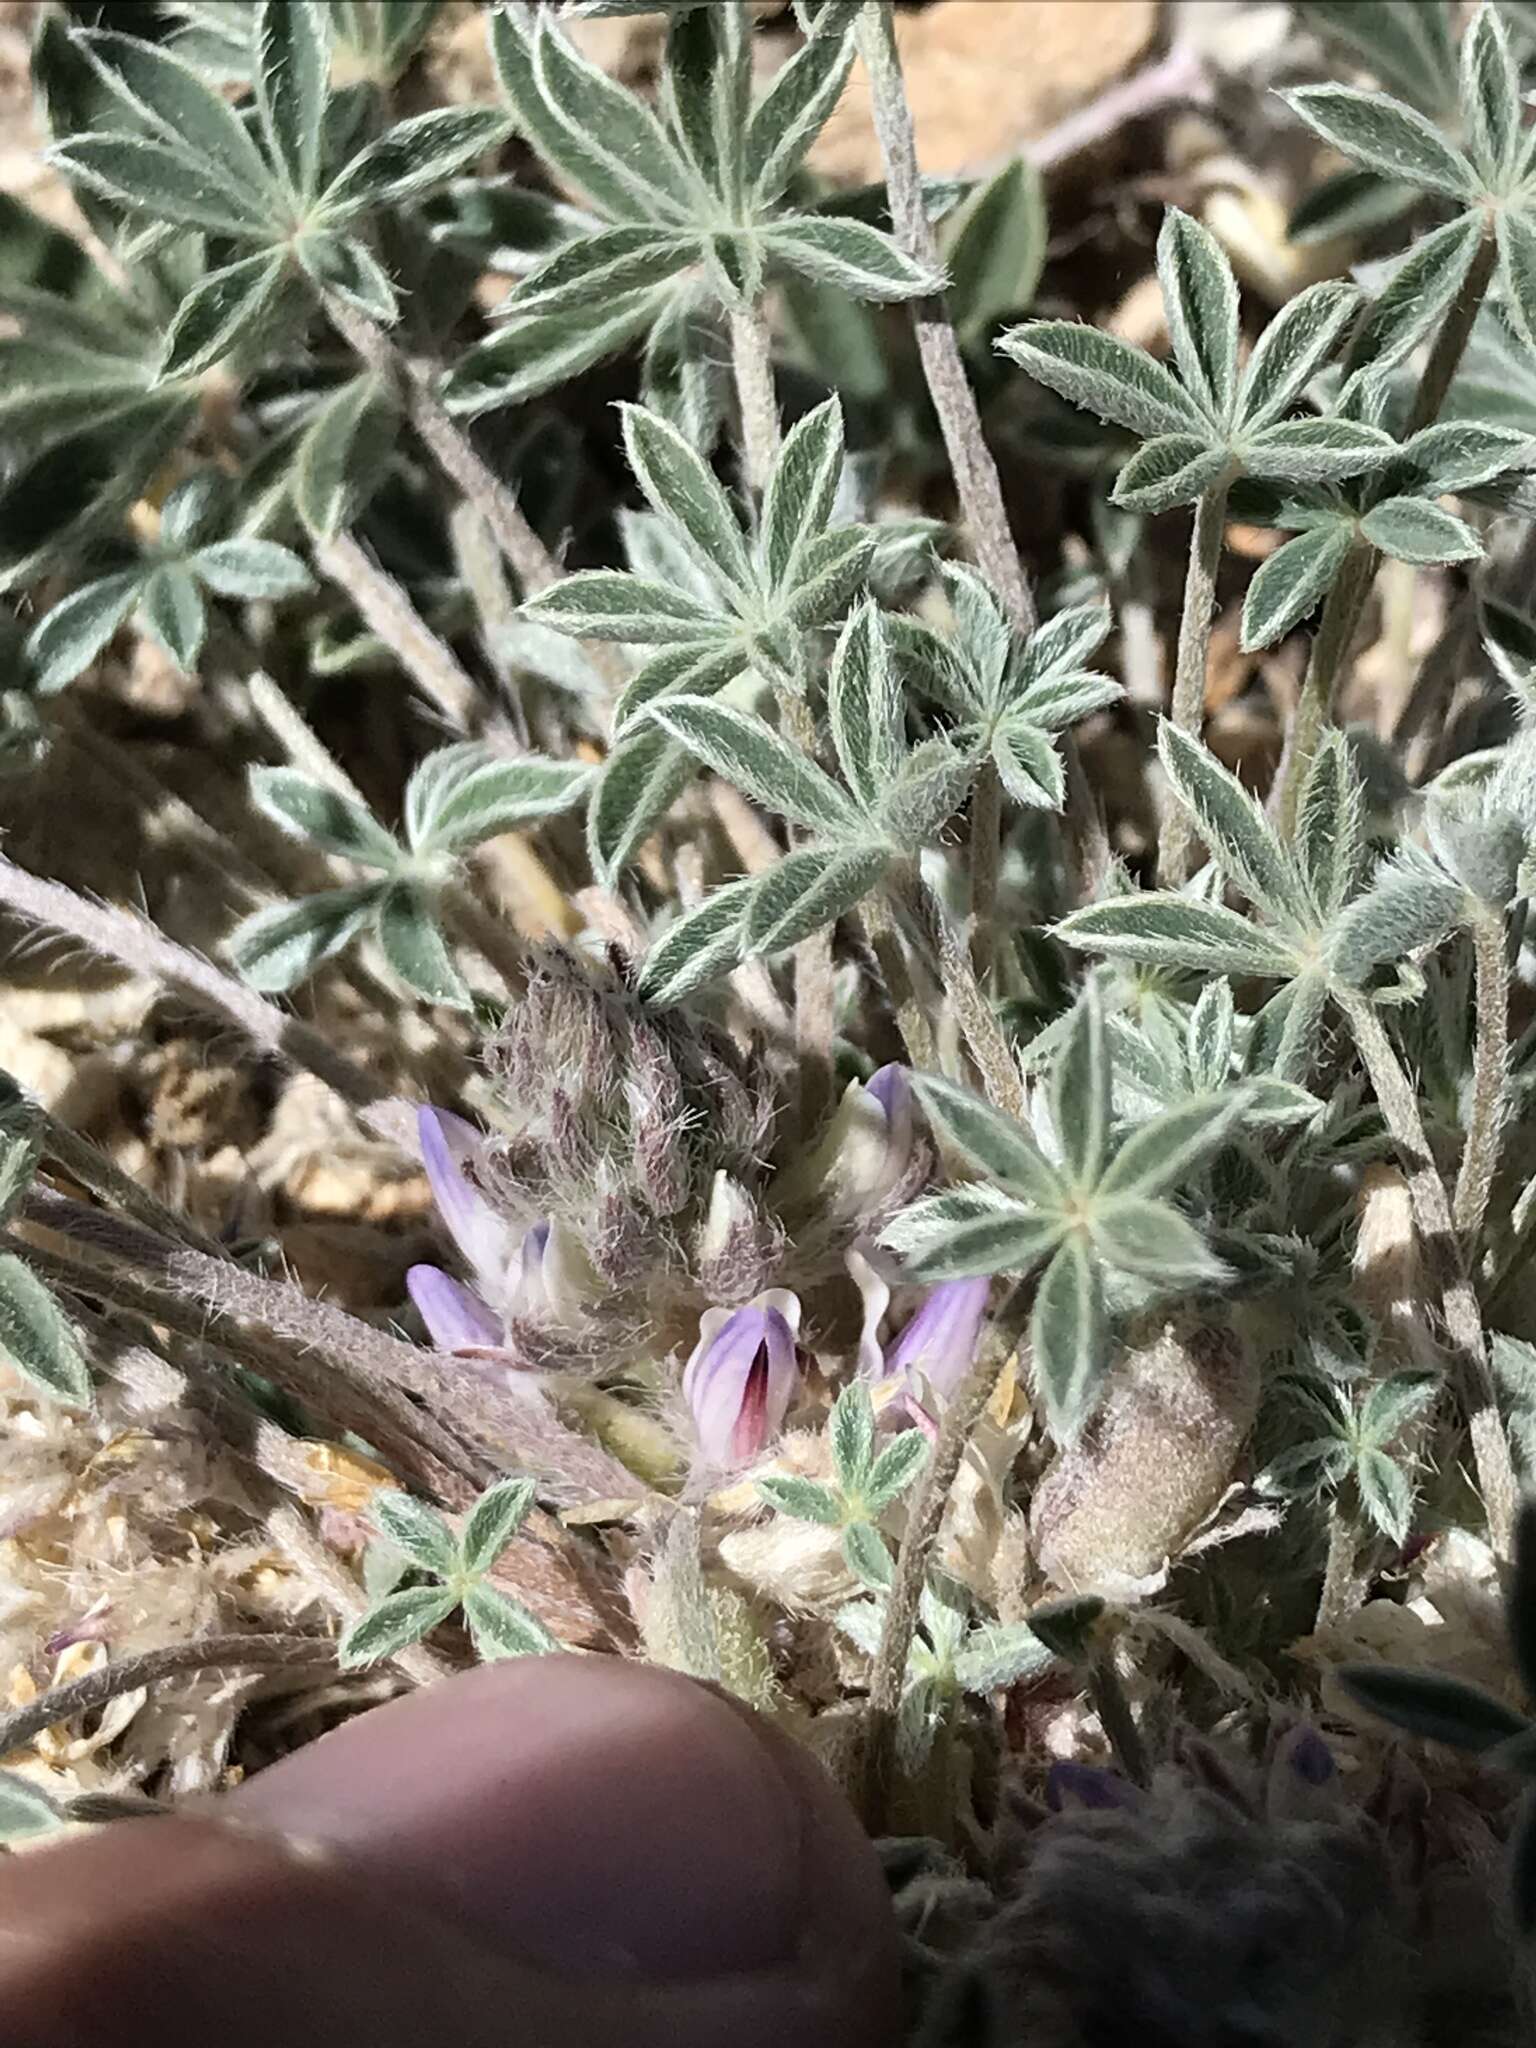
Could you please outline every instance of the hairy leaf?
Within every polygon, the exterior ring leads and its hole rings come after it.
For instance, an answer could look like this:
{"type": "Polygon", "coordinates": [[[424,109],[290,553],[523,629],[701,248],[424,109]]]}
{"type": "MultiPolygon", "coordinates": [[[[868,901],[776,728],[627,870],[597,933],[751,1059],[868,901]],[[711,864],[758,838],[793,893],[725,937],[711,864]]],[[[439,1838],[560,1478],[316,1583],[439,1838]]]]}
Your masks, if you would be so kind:
{"type": "Polygon", "coordinates": [[[32,1386],[52,1400],[73,1407],[88,1408],[93,1400],[90,1372],[77,1337],[50,1290],[15,1254],[0,1254],[0,1359],[32,1386]]]}

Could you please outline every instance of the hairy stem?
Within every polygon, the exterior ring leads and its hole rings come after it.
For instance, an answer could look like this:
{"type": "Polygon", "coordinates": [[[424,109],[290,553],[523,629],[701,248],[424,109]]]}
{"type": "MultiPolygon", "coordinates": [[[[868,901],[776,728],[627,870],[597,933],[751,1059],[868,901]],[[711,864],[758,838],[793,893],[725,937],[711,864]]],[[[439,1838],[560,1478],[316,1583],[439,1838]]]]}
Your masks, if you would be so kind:
{"type": "Polygon", "coordinates": [[[152,1686],[168,1678],[210,1670],[293,1668],[311,1674],[335,1671],[335,1646],[308,1636],[280,1634],[225,1634],[166,1645],[116,1660],[50,1690],[31,1702],[0,1717],[0,1759],[15,1755],[51,1726],[96,1711],[125,1694],[152,1686]]]}
{"type": "Polygon", "coordinates": [[[1503,914],[1487,906],[1479,906],[1472,925],[1475,966],[1476,1024],[1472,1107],[1453,1201],[1453,1222],[1469,1267],[1474,1259],[1502,1149],[1505,1121],[1509,1039],[1510,969],[1503,914]]]}
{"type": "Polygon", "coordinates": [[[921,1071],[938,1072],[937,1047],[925,1008],[918,998],[903,946],[884,893],[878,889],[866,898],[859,911],[859,919],[885,984],[886,992],[911,1065],[921,1071]]]}
{"type": "Polygon", "coordinates": [[[1474,1463],[1493,1548],[1503,1558],[1511,1555],[1518,1490],[1487,1351],[1480,1307],[1464,1263],[1444,1186],[1425,1133],[1417,1097],[1371,1001],[1358,990],[1337,988],[1334,994],[1348,1021],[1378,1103],[1402,1159],[1419,1233],[1439,1278],[1442,1311],[1453,1370],[1466,1410],[1474,1463]]]}
{"type": "Polygon", "coordinates": [[[969,844],[971,879],[971,913],[970,952],[977,983],[985,992],[995,963],[997,933],[995,929],[1002,836],[1002,785],[992,760],[982,761],[972,799],[969,844]]]}
{"type": "Polygon", "coordinates": [[[1116,1667],[1113,1646],[1107,1644],[1096,1650],[1089,1664],[1088,1692],[1111,1750],[1127,1779],[1144,1789],[1150,1784],[1151,1772],[1145,1746],[1116,1667]]]}
{"type": "Polygon", "coordinates": [[[561,569],[524,515],[511,492],[493,475],[456,421],[442,405],[433,388],[434,367],[408,359],[383,329],[344,301],[328,296],[324,305],[330,321],[369,367],[401,391],[413,427],[439,464],[486,521],[502,553],[517,576],[522,594],[528,597],[560,578],[561,569]]]}
{"type": "Polygon", "coordinates": [[[893,1773],[897,1722],[907,1667],[929,1565],[948,1501],[973,1431],[985,1411],[1013,1346],[1013,1335],[995,1322],[976,1360],[946,1406],[935,1445],[912,1504],[888,1596],[881,1637],[870,1677],[862,1767],[863,1811],[871,1834],[883,1833],[893,1773]]]}
{"type": "Polygon", "coordinates": [[[448,926],[490,965],[504,985],[508,995],[516,999],[526,987],[526,957],[516,933],[480,901],[473,891],[457,880],[450,880],[439,892],[440,907],[448,926]]]}
{"type": "Polygon", "coordinates": [[[1419,382],[1404,435],[1405,440],[1434,422],[1454,379],[1489,286],[1498,252],[1491,217],[1460,291],[1445,315],[1419,382]]]}
{"type": "MultiPolygon", "coordinates": [[[[793,956],[799,1124],[803,1133],[813,1129],[831,1102],[833,1090],[836,999],[832,927],[825,927],[797,943],[793,956]]],[[[781,718],[789,738],[813,761],[819,753],[814,717],[805,695],[786,685],[776,693],[781,718]]]]}
{"type": "Polygon", "coordinates": [[[732,310],[729,323],[733,368],[738,400],[743,467],[747,486],[758,497],[765,489],[780,447],[780,422],[773,377],[770,330],[760,302],[744,309],[732,310]]]}
{"type": "Polygon", "coordinates": [[[165,983],[190,999],[198,1009],[231,1022],[257,1050],[309,1071],[352,1107],[378,1102],[386,1092],[383,1082],[339,1053],[324,1034],[274,1005],[197,954],[166,938],[155,926],[133,912],[92,902],[62,885],[35,876],[0,855],[0,907],[29,922],[70,936],[96,955],[165,983]]]}
{"type": "Polygon", "coordinates": [[[1347,1618],[1359,1604],[1360,1586],[1356,1565],[1359,1549],[1359,1531],[1355,1518],[1335,1496],[1328,1506],[1328,1540],[1324,1574],[1315,1623],[1318,1630],[1336,1626],[1347,1618]]]}
{"type": "MultiPolygon", "coordinates": [[[[1209,647],[1224,534],[1229,482],[1224,478],[1208,488],[1197,501],[1186,573],[1171,706],[1172,724],[1196,739],[1203,725],[1209,647]]],[[[1178,887],[1189,877],[1193,845],[1193,826],[1182,805],[1170,799],[1161,820],[1156,877],[1161,887],[1178,887]]]]}
{"type": "Polygon", "coordinates": [[[1270,807],[1284,838],[1294,837],[1301,793],[1324,729],[1334,717],[1338,693],[1381,559],[1376,550],[1361,543],[1347,553],[1326,599],[1301,690],[1286,738],[1270,807]]]}
{"type": "Polygon", "coordinates": [[[403,587],[383,569],[350,532],[343,531],[328,539],[317,536],[311,541],[314,558],[321,571],[344,590],[370,629],[380,638],[453,730],[462,734],[482,724],[486,707],[481,693],[448,646],[425,622],[403,587]]]}
{"type": "Polygon", "coordinates": [[[168,1206],[124,1171],[101,1149],[37,1105],[32,1107],[43,1155],[102,1202],[120,1208],[130,1220],[214,1259],[226,1258],[226,1249],[199,1229],[189,1216],[168,1206]]]}
{"type": "Polygon", "coordinates": [[[1018,1069],[992,1006],[977,977],[967,945],[938,896],[914,873],[898,877],[898,902],[932,954],[946,996],[955,1013],[989,1101],[1006,1114],[1022,1118],[1027,1107],[1018,1069]]]}

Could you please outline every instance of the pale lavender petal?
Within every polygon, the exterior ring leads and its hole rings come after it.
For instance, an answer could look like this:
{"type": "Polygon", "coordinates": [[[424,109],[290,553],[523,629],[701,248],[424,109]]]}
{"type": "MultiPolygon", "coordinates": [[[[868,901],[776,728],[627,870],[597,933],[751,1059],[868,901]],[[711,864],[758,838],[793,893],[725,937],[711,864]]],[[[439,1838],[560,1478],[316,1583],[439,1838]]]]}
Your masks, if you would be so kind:
{"type": "Polygon", "coordinates": [[[442,1270],[429,1264],[416,1264],[406,1272],[407,1289],[437,1349],[451,1353],[499,1346],[505,1341],[501,1322],[478,1296],[442,1270]]]}
{"type": "Polygon", "coordinates": [[[418,1132],[423,1160],[437,1209],[443,1222],[483,1289],[495,1297],[503,1287],[512,1250],[513,1231],[474,1185],[464,1168],[483,1156],[483,1141],[472,1125],[453,1114],[423,1104],[418,1113],[418,1132]]]}
{"type": "Polygon", "coordinates": [[[991,1283],[983,1277],[942,1283],[933,1288],[886,1354],[886,1376],[922,1375],[940,1396],[952,1394],[974,1361],[991,1283]]]}
{"type": "Polygon", "coordinates": [[[864,1085],[866,1093],[878,1103],[883,1111],[892,1137],[910,1142],[914,1111],[914,1098],[909,1068],[899,1063],[889,1063],[876,1071],[864,1085]]]}
{"type": "Polygon", "coordinates": [[[699,1343],[684,1374],[683,1389],[690,1406],[701,1451],[710,1464],[723,1467],[739,1465],[759,1455],[779,1432],[794,1394],[799,1372],[793,1324],[779,1308],[754,1304],[732,1312],[699,1343]]]}

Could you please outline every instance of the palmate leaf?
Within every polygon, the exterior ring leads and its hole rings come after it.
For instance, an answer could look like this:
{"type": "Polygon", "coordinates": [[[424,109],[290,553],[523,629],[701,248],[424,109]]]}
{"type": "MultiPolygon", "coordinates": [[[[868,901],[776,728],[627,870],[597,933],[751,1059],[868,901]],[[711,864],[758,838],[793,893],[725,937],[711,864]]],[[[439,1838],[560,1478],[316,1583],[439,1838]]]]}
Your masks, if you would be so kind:
{"type": "Polygon", "coordinates": [[[1090,1230],[1094,1250],[1108,1266],[1154,1283],[1166,1292],[1208,1285],[1225,1277],[1228,1268],[1207,1246],[1197,1230],[1169,1203],[1134,1196],[1122,1196],[1096,1200],[1091,1213],[1090,1230]]]}
{"type": "Polygon", "coordinates": [[[535,1502],[536,1480],[526,1477],[512,1477],[492,1485],[480,1497],[464,1523],[459,1544],[464,1571],[477,1574],[488,1572],[525,1521],[535,1502]]]}
{"type": "Polygon", "coordinates": [[[1447,141],[1434,124],[1412,108],[1386,95],[1334,85],[1305,86],[1281,96],[1308,126],[1347,157],[1383,175],[1453,199],[1472,200],[1479,196],[1479,180],[1467,158],[1447,141]]]}
{"type": "Polygon", "coordinates": [[[650,504],[679,537],[709,575],[723,580],[744,596],[756,583],[739,521],[711,469],[672,426],[644,408],[626,403],[620,409],[625,446],[632,472],[650,504]]]}
{"type": "Polygon", "coordinates": [[[255,103],[272,158],[280,168],[292,196],[302,209],[316,194],[331,57],[331,41],[326,11],[314,0],[262,0],[255,10],[253,32],[255,103]]]}
{"type": "Polygon", "coordinates": [[[1279,921],[1294,919],[1310,923],[1308,904],[1298,870],[1254,797],[1201,743],[1165,719],[1158,732],[1158,753],[1164,772],[1196,825],[1218,867],[1260,908],[1279,921]]]}
{"type": "Polygon", "coordinates": [[[1477,559],[1484,552],[1477,536],[1467,524],[1426,498],[1398,496],[1374,506],[1359,523],[1362,535],[1388,556],[1418,566],[1477,559]]]}
{"type": "Polygon", "coordinates": [[[189,157],[202,160],[226,178],[273,203],[277,197],[270,171],[234,108],[186,63],[146,38],[108,30],[79,31],[74,39],[110,91],[161,140],[189,157]]]}
{"type": "Polygon", "coordinates": [[[748,955],[769,956],[787,949],[853,909],[880,881],[892,858],[887,848],[855,845],[837,848],[806,848],[790,853],[756,882],[741,925],[748,955]]]}
{"type": "Polygon", "coordinates": [[[294,769],[283,767],[257,767],[250,771],[249,786],[254,803],[288,833],[318,848],[390,872],[400,863],[401,851],[393,837],[356,800],[294,769]]]}
{"type": "Polygon", "coordinates": [[[1225,253],[1210,232],[1177,207],[1166,211],[1157,247],[1157,268],[1174,352],[1185,388],[1204,405],[1213,423],[1230,420],[1236,395],[1239,318],[1237,283],[1225,253]]]}
{"type": "Polygon", "coordinates": [[[1241,644],[1245,652],[1274,645],[1321,604],[1355,544],[1354,521],[1342,518],[1323,522],[1282,545],[1261,564],[1250,583],[1243,607],[1241,644]]]}
{"type": "Polygon", "coordinates": [[[878,302],[900,301],[937,290],[943,281],[907,256],[891,237],[860,221],[822,216],[789,215],[774,220],[761,230],[761,246],[771,266],[789,269],[817,283],[840,289],[859,299],[878,302]]]}
{"type": "Polygon", "coordinates": [[[1237,406],[1239,428],[1247,434],[1274,424],[1300,400],[1310,382],[1330,359],[1360,306],[1361,294],[1352,284],[1325,281],[1300,291],[1269,321],[1254,347],[1243,375],[1237,406]]]}
{"type": "Polygon", "coordinates": [[[225,950],[246,982],[263,993],[282,993],[295,986],[324,961],[342,951],[373,916],[381,896],[380,883],[318,893],[297,902],[274,905],[245,918],[228,939],[225,950]]]}
{"type": "Polygon", "coordinates": [[[648,716],[706,765],[764,806],[796,823],[835,835],[859,832],[861,816],[851,798],[822,769],[758,717],[715,700],[668,697],[653,705],[648,716]]]}
{"type": "Polygon", "coordinates": [[[1289,980],[1300,971],[1302,962],[1288,945],[1223,905],[1200,902],[1174,892],[1150,892],[1090,904],[1074,912],[1054,928],[1056,936],[1079,950],[1156,965],[1289,980]]]}
{"type": "Polygon", "coordinates": [[[96,580],[50,608],[28,638],[25,649],[34,673],[34,685],[41,695],[57,693],[91,664],[135,608],[143,579],[142,572],[135,570],[96,580]]]}
{"type": "Polygon", "coordinates": [[[588,814],[587,840],[594,871],[610,887],[696,773],[696,763],[688,748],[653,726],[646,725],[616,744],[595,784],[588,814]]]}
{"type": "Polygon", "coordinates": [[[741,172],[754,204],[761,209],[779,197],[839,98],[852,63],[854,6],[833,4],[820,10],[806,44],[777,71],[768,89],[752,113],[746,131],[741,172]]]}
{"type": "Polygon", "coordinates": [[[745,956],[746,944],[743,922],[748,903],[757,885],[757,878],[750,877],[714,890],[704,901],[682,915],[647,952],[641,970],[638,993],[655,1008],[673,1007],[704,984],[731,970],[745,956]]]}
{"type": "Polygon", "coordinates": [[[794,587],[809,544],[824,533],[832,512],[842,474],[844,455],[844,430],[840,403],[835,395],[801,418],[786,436],[764,493],[759,549],[767,585],[776,595],[794,587]]]}
{"type": "Polygon", "coordinates": [[[0,1254],[0,1360],[17,1372],[27,1384],[54,1401],[73,1407],[90,1407],[93,1398],[90,1371],[74,1331],[47,1286],[13,1253],[0,1254]]]}
{"type": "Polygon", "coordinates": [[[376,929],[381,951],[394,974],[416,993],[431,1001],[462,1010],[473,1006],[470,992],[455,966],[440,925],[431,893],[422,884],[397,880],[386,887],[377,902],[376,929]]]}
{"type": "Polygon", "coordinates": [[[999,339],[997,348],[1044,386],[1104,420],[1142,436],[1183,435],[1207,439],[1211,428],[1200,409],[1169,372],[1152,357],[1113,336],[1086,325],[1060,321],[1040,321],[1014,328],[999,339]]]}
{"type": "Polygon", "coordinates": [[[1467,26],[1461,42],[1459,100],[1469,151],[1494,190],[1502,190],[1517,168],[1524,128],[1520,81],[1503,22],[1494,5],[1480,6],[1467,26]]]}
{"type": "Polygon", "coordinates": [[[1034,1137],[1022,1124],[998,1111],[973,1092],[937,1075],[922,1073],[914,1081],[925,1112],[947,1141],[980,1168],[1042,1209],[1059,1209],[1067,1193],[1061,1176],[1044,1155],[1034,1137]]]}
{"type": "Polygon", "coordinates": [[[903,707],[883,628],[883,614],[867,599],[850,614],[833,654],[827,685],[828,716],[839,765],[848,784],[865,809],[874,812],[902,769],[904,751],[902,743],[903,707]]]}
{"type": "Polygon", "coordinates": [[[529,754],[503,759],[472,742],[430,757],[412,778],[406,793],[406,822],[411,845],[415,852],[461,854],[504,831],[569,810],[584,798],[593,776],[586,764],[529,754]]]}
{"type": "Polygon", "coordinates": [[[1098,1180],[1104,1164],[1110,1117],[1111,1076],[1101,995],[1092,978],[1085,985],[1051,1066],[1050,1109],[1067,1179],[1080,1190],[1093,1186],[1098,1180]]]}

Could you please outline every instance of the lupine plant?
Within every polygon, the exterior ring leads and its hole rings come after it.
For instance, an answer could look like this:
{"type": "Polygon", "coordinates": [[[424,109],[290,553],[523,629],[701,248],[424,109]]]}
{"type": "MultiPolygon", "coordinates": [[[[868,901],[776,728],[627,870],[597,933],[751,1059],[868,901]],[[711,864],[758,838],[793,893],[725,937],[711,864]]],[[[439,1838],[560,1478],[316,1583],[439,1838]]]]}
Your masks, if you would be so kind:
{"type": "MultiPolygon", "coordinates": [[[[634,7],[503,0],[464,17],[485,48],[466,86],[433,5],[165,4],[41,10],[32,59],[48,167],[76,211],[0,203],[0,585],[15,605],[0,703],[6,925],[121,971],[128,1043],[56,1027],[90,1084],[64,1088],[18,1024],[28,1082],[0,1102],[0,1530],[27,1590],[0,1618],[13,1704],[0,1718],[0,1835],[136,1810],[123,1787],[192,1785],[158,1715],[64,1746],[56,1730],[215,1667],[313,1674],[328,1715],[484,1659],[553,1651],[650,1657],[734,1690],[832,1762],[871,1828],[926,1871],[903,1905],[922,2040],[983,2039],[982,2007],[1044,2042],[1109,2034],[1040,2007],[1008,1958],[1049,1953],[1086,2001],[1104,1898],[1168,1899],[1185,1958],[1223,1929],[1235,2038],[1306,2042],[1356,2004],[1250,1959],[1323,1955],[1366,1891],[1419,1935],[1448,1862],[1483,1878],[1516,1828],[1504,1778],[1390,1757],[1376,1718],[1526,1773],[1536,1336],[1532,885],[1535,880],[1536,34],[1529,5],[1306,4],[1265,108],[1320,275],[1266,306],[1198,180],[1160,169],[1116,213],[1160,294],[1166,348],[1112,334],[1024,156],[976,178],[925,179],[888,0],[670,5],[640,85],[605,70],[587,24],[634,7]],[[213,1094],[229,1046],[254,1135],[164,1139],[166,1064],[192,1056],[213,1094]],[[866,93],[884,178],[857,188],[827,174],[822,132],[859,105],[866,93]],[[157,1636],[125,1599],[170,1554],[198,1583],[157,1636]],[[364,1222],[303,1210],[356,1168],[373,1190],[364,1222]],[[1239,1897],[1301,1916],[1283,1940],[1225,1927],[1239,1897]],[[1005,1942],[948,1853],[1009,1886],[1005,1942]],[[64,803],[83,820],[66,881],[47,872],[64,803]],[[1510,1585],[1512,1658],[1474,1620],[1510,1585]],[[95,805],[133,821],[92,866],[95,805]],[[74,1128],[119,1080],[128,1109],[74,1128]]],[[[1135,1922],[1126,1967],[1162,1985],[1162,1933],[1135,1922]]],[[[232,1757],[233,1719],[210,1736],[202,1790],[232,1757]]]]}

